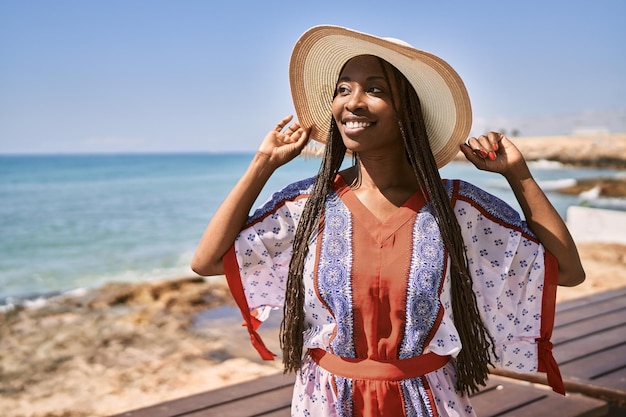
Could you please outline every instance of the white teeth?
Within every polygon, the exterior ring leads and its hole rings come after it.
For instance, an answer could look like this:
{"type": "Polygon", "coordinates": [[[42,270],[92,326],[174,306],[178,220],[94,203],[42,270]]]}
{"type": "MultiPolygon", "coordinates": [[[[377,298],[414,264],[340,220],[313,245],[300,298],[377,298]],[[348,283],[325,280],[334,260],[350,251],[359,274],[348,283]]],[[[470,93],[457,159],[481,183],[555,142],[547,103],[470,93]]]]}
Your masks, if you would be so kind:
{"type": "Polygon", "coordinates": [[[364,122],[349,121],[345,123],[345,126],[350,129],[358,128],[362,128],[369,127],[371,124],[372,123],[364,122]]]}

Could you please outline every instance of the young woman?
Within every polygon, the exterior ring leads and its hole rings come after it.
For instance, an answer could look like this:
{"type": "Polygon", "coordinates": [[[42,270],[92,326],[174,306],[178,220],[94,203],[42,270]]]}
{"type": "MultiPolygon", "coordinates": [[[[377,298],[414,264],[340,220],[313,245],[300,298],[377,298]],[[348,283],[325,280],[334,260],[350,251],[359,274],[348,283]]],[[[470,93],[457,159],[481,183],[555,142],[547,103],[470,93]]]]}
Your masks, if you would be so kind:
{"type": "Polygon", "coordinates": [[[246,172],[211,220],[199,244],[192,267],[200,275],[225,274],[246,321],[253,344],[264,358],[273,359],[255,330],[272,309],[284,308],[281,338],[285,371],[298,371],[292,405],[293,416],[445,416],[474,415],[468,396],[486,381],[489,364],[522,372],[546,372],[555,391],[564,392],[557,366],[552,356],[550,338],[553,322],[556,285],[577,285],[585,279],[575,245],[563,222],[536,183],[519,151],[503,134],[492,132],[466,141],[471,122],[471,110],[465,87],[455,71],[439,58],[393,39],[384,39],[338,27],[322,26],[309,29],[295,45],[290,64],[291,87],[299,123],[285,117],[264,139],[246,172]],[[327,144],[318,176],[288,185],[249,217],[252,204],[275,169],[297,156],[310,138],[327,144]],[[438,171],[460,151],[478,168],[500,173],[507,179],[524,212],[525,220],[504,202],[467,182],[441,179],[438,171]],[[353,156],[354,165],[340,172],[345,153],[353,156]]]}

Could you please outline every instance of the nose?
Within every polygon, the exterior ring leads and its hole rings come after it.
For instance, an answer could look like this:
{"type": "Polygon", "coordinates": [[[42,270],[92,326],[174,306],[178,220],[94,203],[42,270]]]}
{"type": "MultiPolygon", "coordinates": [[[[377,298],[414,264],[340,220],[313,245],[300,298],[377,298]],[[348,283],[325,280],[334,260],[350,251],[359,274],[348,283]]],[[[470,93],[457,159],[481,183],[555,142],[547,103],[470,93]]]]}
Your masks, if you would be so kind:
{"type": "Polygon", "coordinates": [[[346,102],[345,107],[347,111],[353,112],[364,108],[365,104],[364,100],[365,94],[361,87],[353,90],[346,102]]]}

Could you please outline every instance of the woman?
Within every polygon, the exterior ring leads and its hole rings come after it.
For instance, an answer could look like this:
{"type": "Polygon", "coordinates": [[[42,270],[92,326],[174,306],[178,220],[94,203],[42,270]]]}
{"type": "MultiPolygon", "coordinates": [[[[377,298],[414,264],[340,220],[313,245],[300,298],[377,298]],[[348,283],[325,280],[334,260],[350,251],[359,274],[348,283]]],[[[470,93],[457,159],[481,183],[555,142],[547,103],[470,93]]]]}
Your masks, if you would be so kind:
{"type": "Polygon", "coordinates": [[[299,123],[287,117],[266,135],[249,167],[206,228],[191,266],[199,275],[225,274],[247,324],[253,344],[265,359],[273,359],[255,330],[272,309],[284,307],[281,340],[285,370],[298,372],[292,405],[293,416],[387,416],[474,415],[467,396],[486,381],[489,364],[523,372],[545,371],[554,390],[564,392],[550,344],[556,285],[579,285],[585,276],[573,241],[562,220],[533,179],[520,152],[504,135],[494,132],[465,141],[471,124],[470,104],[462,81],[449,65],[436,56],[415,49],[396,40],[383,39],[339,27],[323,26],[309,29],[295,45],[290,64],[291,88],[299,123]],[[310,137],[327,144],[318,176],[288,185],[248,218],[250,208],[274,170],[300,153],[310,137]],[[438,171],[460,151],[478,168],[503,174],[524,211],[525,221],[505,203],[464,181],[440,179],[438,171]],[[339,172],[346,151],[353,156],[354,166],[339,172]]]}

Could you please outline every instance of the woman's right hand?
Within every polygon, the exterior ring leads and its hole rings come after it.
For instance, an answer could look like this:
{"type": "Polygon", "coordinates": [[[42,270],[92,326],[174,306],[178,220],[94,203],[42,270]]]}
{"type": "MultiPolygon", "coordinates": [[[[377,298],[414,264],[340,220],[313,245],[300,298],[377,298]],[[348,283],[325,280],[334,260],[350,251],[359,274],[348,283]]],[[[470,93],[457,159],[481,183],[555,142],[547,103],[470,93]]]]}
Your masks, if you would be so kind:
{"type": "Polygon", "coordinates": [[[247,219],[252,206],[275,169],[291,160],[301,153],[308,140],[309,131],[302,128],[297,122],[292,124],[283,132],[284,127],[292,120],[292,116],[288,116],[279,122],[273,130],[269,132],[263,140],[255,156],[241,178],[217,210],[206,229],[200,241],[191,265],[192,269],[197,273],[204,276],[219,275],[224,273],[223,257],[232,245],[247,219]]]}
{"type": "Polygon", "coordinates": [[[285,164],[293,159],[300,154],[308,142],[310,129],[304,130],[297,121],[287,127],[283,132],[283,130],[293,118],[291,115],[284,118],[277,124],[275,128],[268,133],[263,140],[259,148],[257,153],[268,157],[268,162],[273,168],[277,168],[285,164]]]}

